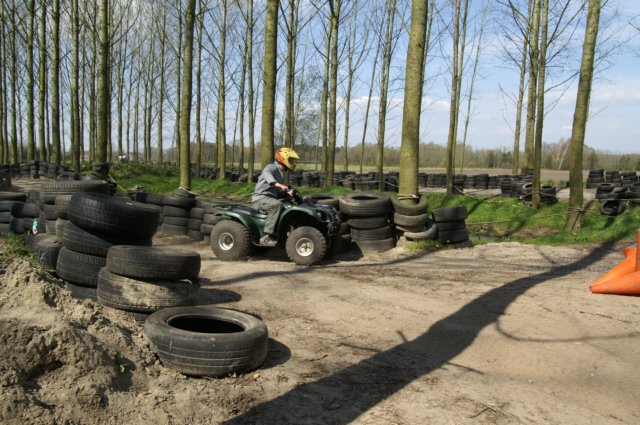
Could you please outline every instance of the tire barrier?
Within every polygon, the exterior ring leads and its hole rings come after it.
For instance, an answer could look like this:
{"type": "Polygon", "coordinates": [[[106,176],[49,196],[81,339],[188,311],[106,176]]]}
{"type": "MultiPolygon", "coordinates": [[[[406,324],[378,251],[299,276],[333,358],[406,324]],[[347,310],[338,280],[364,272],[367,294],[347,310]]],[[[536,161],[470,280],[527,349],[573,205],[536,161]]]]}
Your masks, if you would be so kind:
{"type": "MultiPolygon", "coordinates": [[[[370,252],[382,252],[391,249],[395,246],[395,239],[391,222],[389,220],[389,216],[391,203],[389,197],[378,194],[362,192],[354,192],[343,196],[339,200],[340,210],[350,229],[350,238],[360,249],[363,253],[370,252]]],[[[344,242],[346,244],[346,238],[342,238],[344,242]]]]}
{"type": "Polygon", "coordinates": [[[451,207],[435,209],[432,213],[433,220],[437,228],[437,238],[440,244],[452,244],[455,248],[472,247],[465,221],[468,215],[466,207],[462,206],[456,207],[451,207]]]}

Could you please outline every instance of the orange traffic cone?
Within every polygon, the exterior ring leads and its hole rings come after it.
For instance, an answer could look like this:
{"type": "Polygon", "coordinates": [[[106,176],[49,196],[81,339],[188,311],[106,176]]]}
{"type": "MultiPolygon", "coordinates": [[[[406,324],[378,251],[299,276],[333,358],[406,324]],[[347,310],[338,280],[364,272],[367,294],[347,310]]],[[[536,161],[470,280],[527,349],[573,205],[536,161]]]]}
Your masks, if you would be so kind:
{"type": "Polygon", "coordinates": [[[606,274],[591,284],[590,289],[592,293],[607,294],[632,295],[640,295],[640,229],[638,229],[638,237],[637,248],[628,248],[624,250],[625,259],[617,265],[606,274]]]}

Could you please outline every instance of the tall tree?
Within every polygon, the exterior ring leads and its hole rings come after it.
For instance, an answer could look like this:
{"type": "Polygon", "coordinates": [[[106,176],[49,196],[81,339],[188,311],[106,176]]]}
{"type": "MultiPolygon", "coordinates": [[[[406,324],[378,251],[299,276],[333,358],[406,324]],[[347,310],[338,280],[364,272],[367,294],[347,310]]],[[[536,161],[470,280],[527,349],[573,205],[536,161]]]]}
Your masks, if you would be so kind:
{"type": "Polygon", "coordinates": [[[253,2],[249,1],[247,5],[246,26],[247,24],[246,36],[247,66],[248,112],[249,151],[247,165],[247,181],[251,182],[253,177],[255,160],[255,125],[254,102],[253,66],[253,29],[254,25],[253,8],[253,2]]]}
{"type": "Polygon", "coordinates": [[[533,166],[535,127],[537,97],[537,89],[539,65],[539,36],[540,28],[541,0],[534,0],[532,12],[532,22],[529,43],[529,70],[528,91],[527,112],[525,132],[525,153],[524,164],[527,169],[533,166]]]}
{"type": "Polygon", "coordinates": [[[4,4],[0,5],[0,163],[8,163],[8,148],[7,133],[5,132],[6,124],[6,105],[5,74],[6,70],[5,69],[7,62],[4,55],[5,29],[4,4]]]}
{"type": "Polygon", "coordinates": [[[386,123],[387,101],[391,60],[393,48],[393,39],[394,23],[396,12],[396,0],[390,0],[388,9],[387,25],[384,38],[383,49],[383,55],[381,69],[381,89],[379,106],[377,144],[376,160],[376,164],[379,182],[379,189],[381,192],[384,188],[384,148],[386,123]]]}
{"type": "Polygon", "coordinates": [[[542,156],[542,140],[544,116],[544,99],[546,66],[547,45],[549,12],[549,0],[540,0],[542,9],[541,36],[538,71],[537,104],[534,144],[533,173],[532,206],[536,210],[540,205],[540,192],[542,156]]]}
{"type": "Polygon", "coordinates": [[[321,156],[321,168],[324,172],[326,170],[327,158],[328,134],[328,112],[327,114],[329,91],[330,68],[331,60],[331,37],[332,33],[329,27],[326,32],[326,42],[324,58],[324,69],[322,85],[322,89],[320,111],[320,133],[321,131],[320,140],[322,145],[321,156]]]}
{"type": "Polygon", "coordinates": [[[338,74],[338,51],[339,29],[340,16],[342,0],[329,0],[330,12],[331,50],[331,68],[329,98],[329,145],[325,178],[325,187],[333,186],[337,133],[337,96],[338,74]]]}
{"type": "Polygon", "coordinates": [[[41,4],[40,27],[40,52],[39,75],[39,106],[38,129],[39,151],[39,159],[46,162],[48,159],[45,136],[45,113],[47,86],[47,50],[46,33],[47,11],[47,3],[43,1],[41,4]]]}
{"type": "Polygon", "coordinates": [[[72,168],[78,172],[80,171],[80,156],[81,152],[80,143],[80,129],[79,92],[79,78],[80,60],[79,56],[80,48],[80,21],[79,4],[78,0],[71,0],[72,55],[71,74],[71,85],[70,89],[71,105],[71,154],[72,168]]]}
{"type": "Polygon", "coordinates": [[[589,4],[585,32],[579,79],[572,130],[569,164],[569,183],[570,187],[569,208],[565,224],[565,229],[574,231],[581,227],[582,221],[583,197],[583,151],[587,121],[588,117],[595,58],[595,49],[598,36],[601,7],[601,0],[589,0],[589,4]]]}
{"type": "Polygon", "coordinates": [[[405,84],[400,159],[399,194],[418,194],[419,137],[420,131],[420,120],[422,99],[423,71],[423,61],[425,52],[428,0],[412,0],[411,23],[407,52],[405,84]]]}
{"type": "Polygon", "coordinates": [[[190,124],[192,89],[192,67],[194,24],[196,5],[196,0],[189,0],[186,12],[184,38],[183,63],[184,76],[182,84],[181,105],[182,103],[180,131],[180,187],[191,190],[190,144],[190,124]]]}
{"type": "Polygon", "coordinates": [[[33,48],[35,31],[34,26],[35,17],[36,13],[35,8],[35,0],[27,0],[28,26],[26,37],[26,58],[27,90],[26,97],[27,103],[26,107],[27,111],[27,159],[32,160],[36,159],[35,132],[34,105],[34,84],[33,48]]]}
{"type": "Polygon", "coordinates": [[[198,27],[197,38],[198,36],[197,47],[197,58],[196,81],[196,111],[195,116],[196,124],[195,122],[196,156],[196,169],[199,174],[202,166],[202,150],[203,146],[201,132],[201,114],[202,102],[201,98],[202,65],[203,35],[204,31],[204,13],[200,13],[197,18],[198,27]]]}
{"type": "Polygon", "coordinates": [[[277,64],[277,24],[279,0],[267,0],[267,5],[265,23],[264,69],[263,86],[262,113],[261,144],[261,162],[263,167],[272,162],[274,154],[275,96],[276,92],[277,64]]]}
{"type": "Polygon", "coordinates": [[[165,67],[166,33],[167,11],[165,6],[163,5],[161,13],[162,13],[162,24],[160,32],[160,37],[159,41],[160,45],[160,65],[159,69],[160,75],[160,85],[158,95],[158,110],[157,153],[157,159],[160,164],[164,161],[163,128],[164,123],[163,119],[165,92],[165,67]]]}
{"type": "Polygon", "coordinates": [[[226,118],[225,107],[226,98],[225,91],[225,73],[226,51],[227,24],[228,4],[228,0],[221,0],[220,5],[222,8],[222,14],[220,26],[219,66],[218,79],[218,102],[217,125],[216,138],[218,167],[219,171],[218,176],[218,180],[224,180],[225,176],[226,160],[226,126],[225,122],[226,118]]]}
{"type": "Polygon", "coordinates": [[[60,66],[60,9],[59,0],[53,0],[52,15],[52,52],[51,75],[51,139],[52,149],[51,162],[55,164],[60,164],[61,160],[60,137],[60,84],[59,80],[60,66]]]}
{"type": "Polygon", "coordinates": [[[108,158],[109,130],[111,110],[110,103],[110,47],[109,24],[109,0],[100,0],[99,19],[99,63],[97,105],[97,149],[96,162],[106,162],[108,158]]]}

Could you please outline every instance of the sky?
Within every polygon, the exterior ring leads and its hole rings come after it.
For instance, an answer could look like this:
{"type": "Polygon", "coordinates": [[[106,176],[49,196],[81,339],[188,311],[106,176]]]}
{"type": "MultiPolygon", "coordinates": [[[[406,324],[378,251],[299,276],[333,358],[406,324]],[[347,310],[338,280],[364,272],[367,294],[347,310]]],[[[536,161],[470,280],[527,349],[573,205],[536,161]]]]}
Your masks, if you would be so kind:
{"type": "MultiPolygon", "coordinates": [[[[610,0],[610,6],[618,8],[618,14],[609,21],[606,15],[607,27],[600,30],[605,38],[614,33],[616,39],[626,41],[597,68],[592,88],[589,121],[587,125],[585,144],[598,150],[616,153],[640,153],[640,46],[640,32],[629,25],[630,20],[640,24],[640,0],[610,0]]],[[[467,145],[477,148],[497,148],[512,149],[514,138],[515,109],[501,93],[500,86],[515,92],[518,84],[518,72],[505,67],[496,39],[487,38],[486,45],[479,67],[479,76],[476,82],[467,145]]],[[[447,140],[449,117],[449,92],[444,76],[443,81],[432,84],[425,88],[421,126],[421,142],[432,142],[444,145],[447,140]]],[[[566,89],[548,92],[546,102],[547,107],[543,135],[543,143],[554,143],[570,138],[575,105],[577,78],[566,89]]],[[[386,146],[400,146],[402,114],[402,90],[396,90],[391,96],[387,125],[386,146]]],[[[361,137],[367,93],[360,92],[361,96],[356,95],[351,105],[350,145],[358,144],[361,137]]],[[[377,118],[377,98],[373,98],[367,141],[374,143],[377,118]]],[[[578,46],[578,50],[573,52],[574,60],[564,66],[578,69],[582,46],[578,46]]],[[[463,99],[460,121],[464,120],[466,104],[463,99]]],[[[394,60],[401,63],[405,58],[398,54],[394,60]]],[[[462,139],[463,126],[459,130],[459,140],[462,139]]],[[[520,141],[523,146],[524,130],[520,141]]],[[[340,129],[338,140],[343,138],[340,129]]],[[[577,37],[582,40],[583,34],[577,37]]]]}

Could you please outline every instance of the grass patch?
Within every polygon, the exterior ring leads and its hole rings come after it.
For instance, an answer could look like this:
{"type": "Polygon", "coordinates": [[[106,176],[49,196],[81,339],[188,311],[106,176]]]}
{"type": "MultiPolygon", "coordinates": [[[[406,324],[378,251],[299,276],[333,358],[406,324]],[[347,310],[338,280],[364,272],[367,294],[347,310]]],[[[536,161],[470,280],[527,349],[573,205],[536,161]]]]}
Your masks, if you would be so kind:
{"type": "Polygon", "coordinates": [[[31,263],[35,262],[32,251],[25,246],[23,240],[12,232],[3,236],[0,240],[0,245],[2,249],[0,253],[0,262],[7,263],[18,257],[23,257],[32,260],[31,263]]]}

